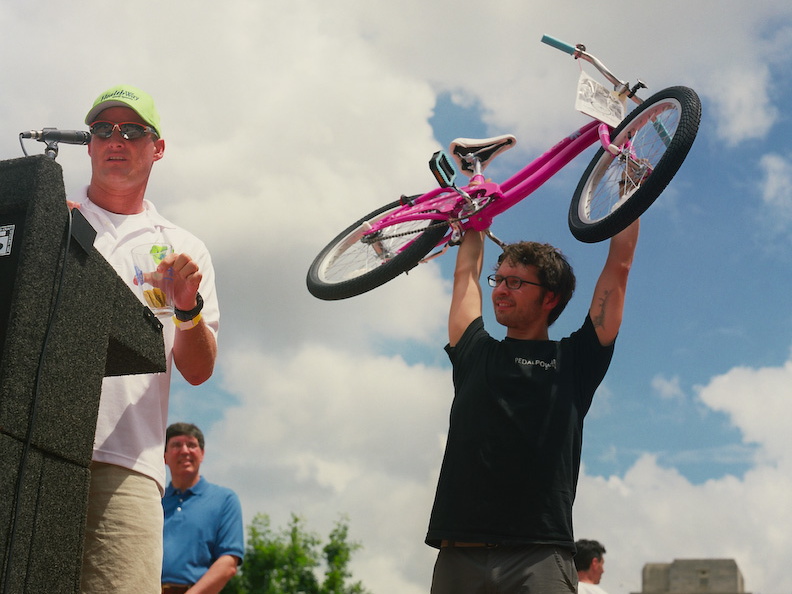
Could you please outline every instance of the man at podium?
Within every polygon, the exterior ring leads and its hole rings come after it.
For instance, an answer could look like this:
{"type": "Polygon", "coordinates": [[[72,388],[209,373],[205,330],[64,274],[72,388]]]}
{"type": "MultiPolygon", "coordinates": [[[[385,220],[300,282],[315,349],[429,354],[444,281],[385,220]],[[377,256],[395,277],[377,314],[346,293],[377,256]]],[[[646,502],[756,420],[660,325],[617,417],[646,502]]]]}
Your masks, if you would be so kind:
{"type": "Polygon", "coordinates": [[[153,164],[163,157],[165,146],[160,126],[160,118],[150,95],[134,87],[121,84],[100,94],[84,119],[92,134],[88,149],[92,167],[91,180],[83,195],[70,197],[71,206],[78,208],[96,231],[95,247],[137,295],[132,249],[144,245],[173,248],[160,262],[158,270],[172,274],[172,312],[157,315],[162,323],[167,365],[166,373],[104,377],[91,465],[91,477],[80,591],[87,593],[104,592],[146,594],[160,592],[163,518],[161,500],[166,478],[163,457],[171,370],[173,365],[191,385],[199,385],[211,376],[216,358],[219,315],[214,272],[209,252],[201,240],[163,217],[144,196],[153,164]]]}

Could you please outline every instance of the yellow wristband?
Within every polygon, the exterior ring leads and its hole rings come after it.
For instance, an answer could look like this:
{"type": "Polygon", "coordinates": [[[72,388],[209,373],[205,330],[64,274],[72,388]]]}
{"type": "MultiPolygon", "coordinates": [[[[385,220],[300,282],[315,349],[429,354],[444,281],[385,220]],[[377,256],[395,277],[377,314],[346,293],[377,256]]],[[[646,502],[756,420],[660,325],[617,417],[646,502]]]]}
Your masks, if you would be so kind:
{"type": "Polygon", "coordinates": [[[202,318],[202,314],[198,313],[195,317],[190,320],[184,321],[178,320],[175,314],[172,319],[174,323],[178,329],[183,331],[188,330],[195,327],[199,323],[202,318]]]}

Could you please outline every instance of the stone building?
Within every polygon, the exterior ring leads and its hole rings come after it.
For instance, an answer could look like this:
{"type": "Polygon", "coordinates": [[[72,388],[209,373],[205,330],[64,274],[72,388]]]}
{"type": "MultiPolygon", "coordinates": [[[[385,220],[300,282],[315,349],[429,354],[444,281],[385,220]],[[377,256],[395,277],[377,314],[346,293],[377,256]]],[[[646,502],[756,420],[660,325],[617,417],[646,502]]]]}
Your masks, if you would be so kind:
{"type": "Polygon", "coordinates": [[[644,567],[642,573],[642,591],[634,594],[745,594],[743,577],[734,559],[684,559],[675,560],[671,563],[647,563],[644,567]]]}

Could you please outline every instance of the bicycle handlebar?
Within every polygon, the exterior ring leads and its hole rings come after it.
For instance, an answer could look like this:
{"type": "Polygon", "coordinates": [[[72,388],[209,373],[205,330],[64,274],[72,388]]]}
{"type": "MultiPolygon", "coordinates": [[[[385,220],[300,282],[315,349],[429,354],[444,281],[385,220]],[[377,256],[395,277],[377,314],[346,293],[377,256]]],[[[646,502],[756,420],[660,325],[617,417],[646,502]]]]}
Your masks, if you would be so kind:
{"type": "Polygon", "coordinates": [[[640,88],[645,88],[645,86],[641,81],[632,89],[630,89],[629,83],[618,79],[601,61],[591,54],[587,53],[583,44],[574,46],[548,35],[543,35],[541,39],[542,42],[568,54],[572,55],[575,59],[582,59],[592,64],[607,80],[613,84],[615,89],[620,93],[627,93],[629,98],[638,104],[643,101],[635,95],[635,91],[640,88]]]}
{"type": "Polygon", "coordinates": [[[567,43],[547,35],[543,35],[541,39],[542,42],[553,47],[571,55],[573,55],[578,50],[573,46],[572,46],[567,43]]]}

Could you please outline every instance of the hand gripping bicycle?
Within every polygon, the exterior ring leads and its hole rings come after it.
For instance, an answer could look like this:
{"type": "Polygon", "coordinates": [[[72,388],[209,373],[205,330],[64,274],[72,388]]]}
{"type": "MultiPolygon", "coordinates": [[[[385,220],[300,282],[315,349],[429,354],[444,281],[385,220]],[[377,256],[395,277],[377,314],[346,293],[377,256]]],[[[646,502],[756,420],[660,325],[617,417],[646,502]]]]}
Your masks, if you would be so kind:
{"type": "Polygon", "coordinates": [[[545,35],[541,41],[593,65],[615,88],[611,91],[581,72],[576,106],[593,119],[500,184],[485,179],[483,172],[496,156],[514,146],[517,140],[511,134],[484,139],[456,139],[449,144],[450,157],[442,150],[433,155],[429,166],[440,186],[422,195],[403,197],[361,218],[333,239],[316,257],[309,269],[306,281],[311,295],[324,300],[344,299],[370,291],[421,263],[445,253],[449,246],[457,245],[466,230],[483,231],[500,246],[504,245],[489,230],[494,218],[527,197],[587,148],[599,142],[600,146],[577,186],[568,212],[569,229],[577,240],[590,243],[602,241],[620,232],[645,212],[671,181],[686,157],[696,137],[701,115],[701,103],[694,90],[681,86],[666,88],[644,101],[636,93],[646,86],[639,80],[632,85],[617,78],[582,45],[573,46],[545,35]],[[452,159],[470,182],[459,188],[452,159]],[[624,117],[626,100],[638,105],[624,117]]]}

